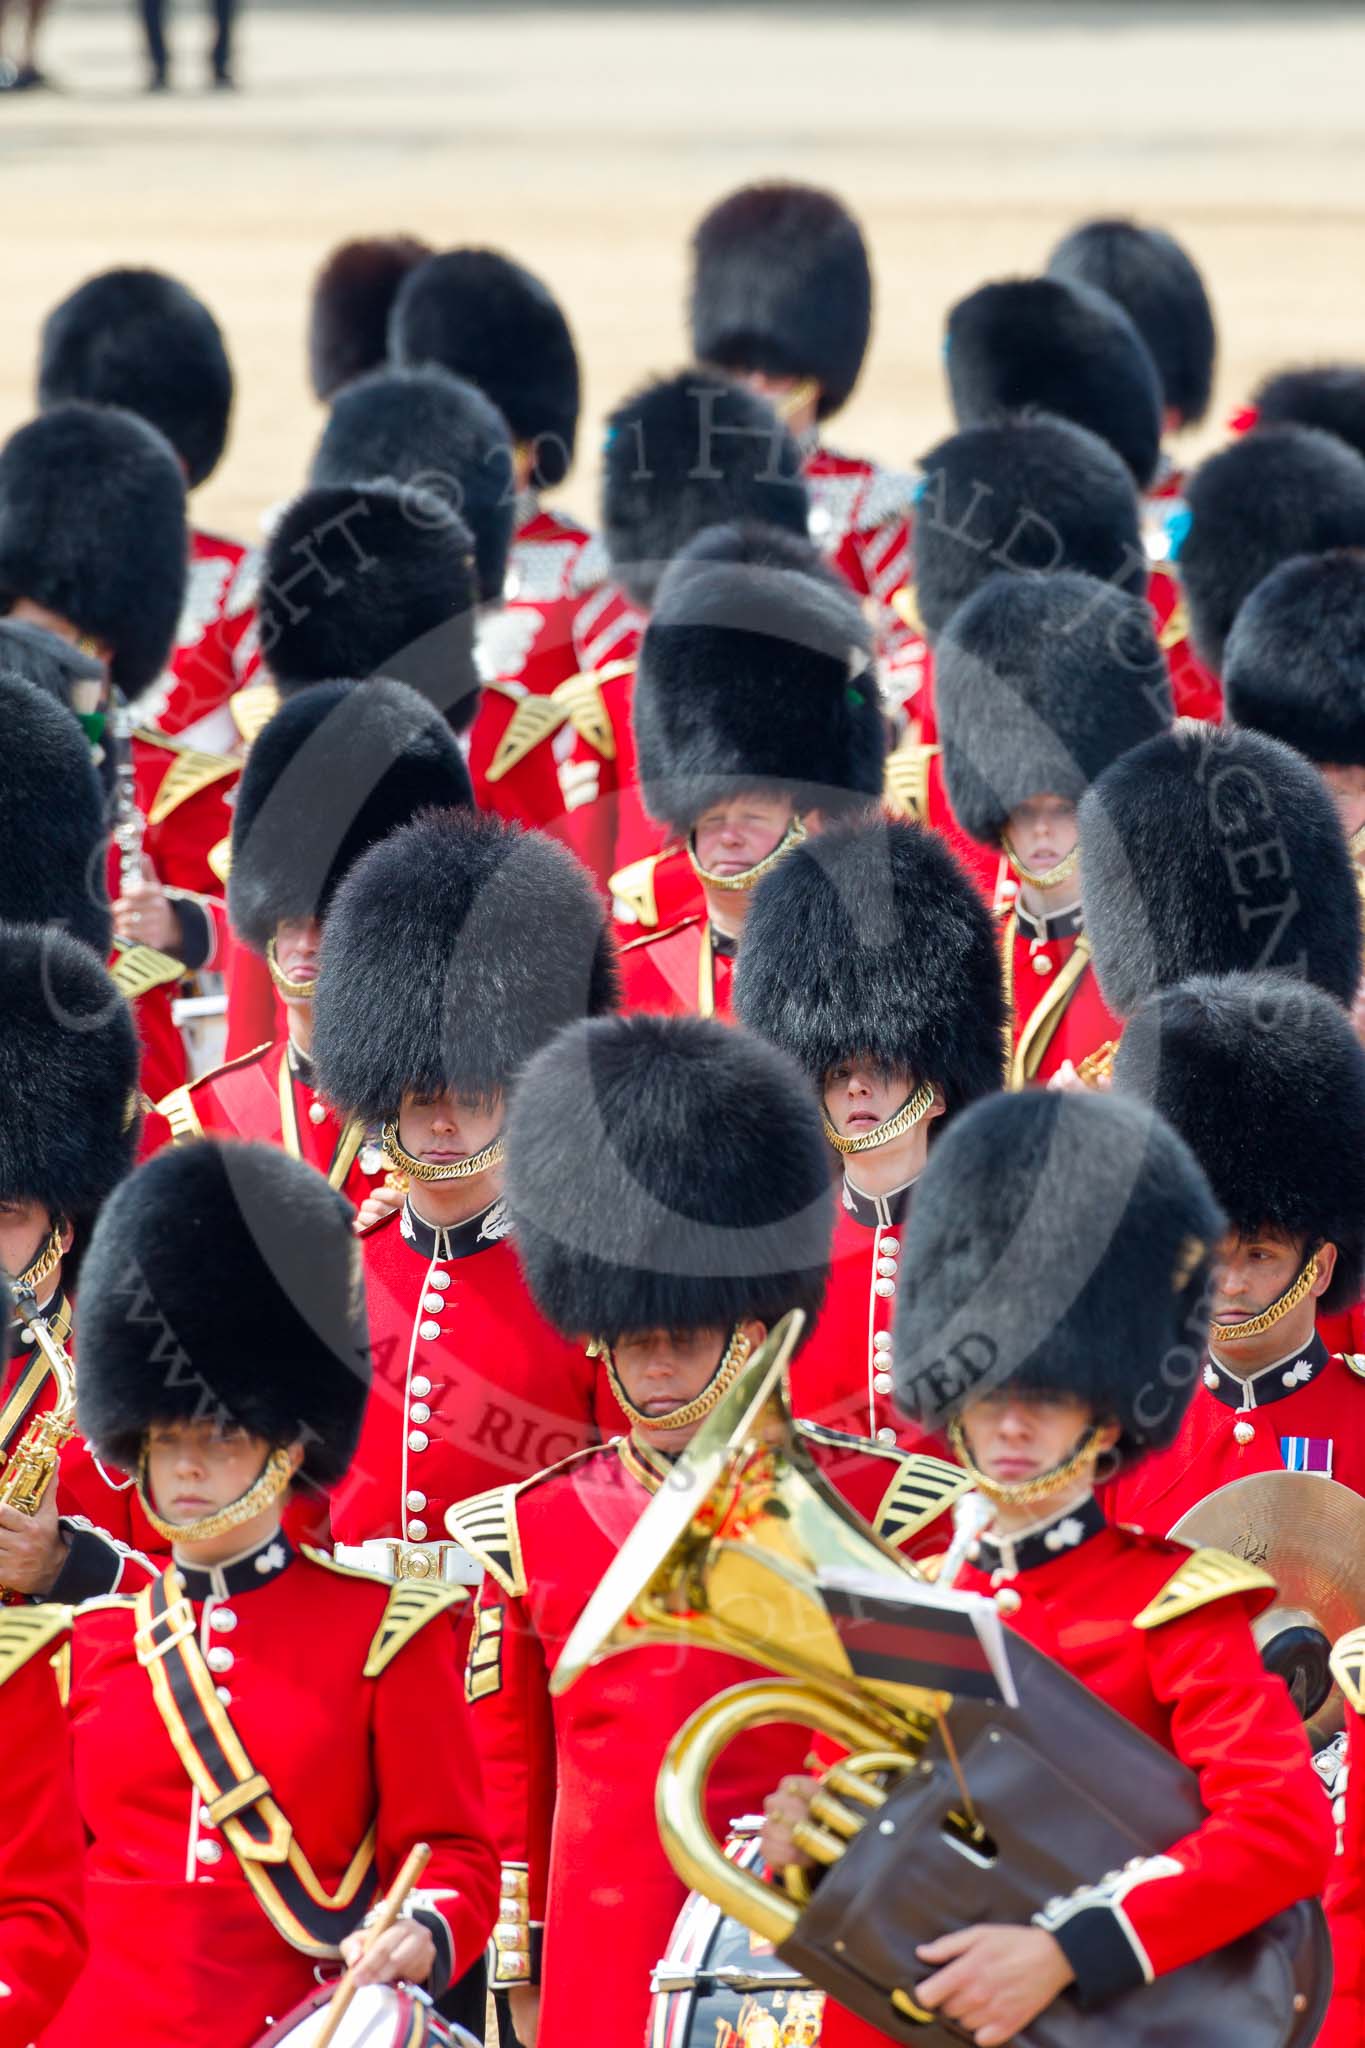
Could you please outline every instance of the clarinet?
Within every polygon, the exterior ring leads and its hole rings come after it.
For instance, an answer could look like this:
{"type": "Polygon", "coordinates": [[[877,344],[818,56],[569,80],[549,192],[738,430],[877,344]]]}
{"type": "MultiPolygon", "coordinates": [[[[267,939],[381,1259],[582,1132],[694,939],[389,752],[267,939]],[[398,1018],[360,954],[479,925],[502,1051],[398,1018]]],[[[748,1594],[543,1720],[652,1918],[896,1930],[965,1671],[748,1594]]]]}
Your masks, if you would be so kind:
{"type": "Polygon", "coordinates": [[[130,747],[134,723],[129,707],[120,703],[109,722],[116,753],[115,811],[112,835],[120,853],[120,894],[126,896],[132,886],[141,882],[143,873],[143,846],[145,826],[136,799],[135,771],[130,747]]]}

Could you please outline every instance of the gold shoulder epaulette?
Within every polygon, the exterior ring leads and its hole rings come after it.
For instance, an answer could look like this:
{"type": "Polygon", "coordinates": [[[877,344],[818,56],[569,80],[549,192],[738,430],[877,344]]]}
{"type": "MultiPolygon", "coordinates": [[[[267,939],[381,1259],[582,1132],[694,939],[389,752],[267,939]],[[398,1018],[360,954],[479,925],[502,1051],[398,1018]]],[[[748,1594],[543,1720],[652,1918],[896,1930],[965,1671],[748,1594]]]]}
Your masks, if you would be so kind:
{"type": "Polygon", "coordinates": [[[281,701],[277,686],[271,681],[255,681],[239,690],[228,700],[230,715],[248,749],[278,709],[281,701]]]}
{"type": "Polygon", "coordinates": [[[931,761],[942,749],[936,744],[918,741],[899,745],[886,759],[883,792],[893,808],[913,822],[927,823],[929,810],[929,778],[931,761]]]}
{"type": "Polygon", "coordinates": [[[890,604],[902,622],[921,638],[925,638],[925,631],[918,605],[915,585],[907,582],[892,593],[890,604]]]}
{"type": "Polygon", "coordinates": [[[226,835],[209,849],[206,859],[209,868],[219,881],[226,885],[231,871],[231,835],[226,835]]]}
{"type": "Polygon", "coordinates": [[[567,723],[606,760],[616,758],[615,732],[601,695],[602,684],[634,671],[634,661],[616,661],[597,671],[583,671],[564,680],[548,695],[529,693],[520,695],[517,706],[502,735],[485,775],[490,785],[500,780],[539,744],[567,723]]]}
{"type": "Polygon", "coordinates": [[[197,750],[176,748],[176,757],[160,784],[147,813],[148,826],[157,826],[193,796],[240,771],[241,763],[235,759],[197,750]]]}
{"type": "Polygon", "coordinates": [[[620,902],[642,928],[651,929],[657,926],[659,918],[655,885],[655,870],[664,854],[656,853],[626,865],[610,876],[608,886],[611,897],[620,902]]]}
{"type": "Polygon", "coordinates": [[[41,1604],[0,1608],[0,1686],[34,1657],[55,1643],[70,1627],[73,1610],[67,1605],[41,1604]]]}
{"type": "Polygon", "coordinates": [[[165,1096],[156,1106],[170,1125],[174,1142],[179,1143],[203,1137],[203,1129],[194,1107],[189,1087],[181,1084],[165,1096]]]}
{"type": "Polygon", "coordinates": [[[1231,1595],[1260,1591],[1276,1592],[1276,1582],[1267,1572],[1218,1548],[1197,1548],[1182,1561],[1151,1602],[1133,1619],[1136,1629],[1152,1630],[1231,1595]]]}
{"type": "Polygon", "coordinates": [[[880,1504],[874,1524],[879,1537],[897,1547],[933,1522],[972,1486],[969,1476],[961,1467],[927,1453],[900,1454],[901,1467],[880,1504]]]}
{"type": "Polygon", "coordinates": [[[467,1598],[467,1588],[401,1579],[393,1585],[382,1619],[370,1646],[362,1675],[367,1678],[377,1678],[413,1637],[436,1616],[467,1598]]]}
{"type": "Polygon", "coordinates": [[[646,932],[618,946],[618,954],[622,957],[637,949],[667,939],[688,928],[697,926],[701,921],[701,913],[691,913],[668,927],[646,932]]]}
{"type": "Polygon", "coordinates": [[[130,1002],[156,988],[183,979],[188,972],[182,962],[146,945],[128,945],[120,940],[115,940],[115,957],[108,970],[120,994],[130,1002]]]}
{"type": "Polygon", "coordinates": [[[447,1510],[445,1519],[448,1536],[471,1552],[503,1591],[513,1598],[521,1598],[527,1590],[516,1512],[517,1484],[497,1487],[462,1501],[447,1510]]]}
{"type": "Polygon", "coordinates": [[[1183,595],[1178,597],[1165,624],[1158,633],[1158,644],[1163,652],[1167,652],[1189,637],[1189,615],[1183,595]]]}
{"type": "Polygon", "coordinates": [[[1357,1714],[1365,1716],[1365,1626],[1352,1631],[1338,1640],[1331,1653],[1330,1668],[1348,1703],[1357,1714]]]}
{"type": "Polygon", "coordinates": [[[1353,1375],[1365,1379],[1365,1354],[1341,1353],[1340,1356],[1342,1361],[1353,1375]]]}

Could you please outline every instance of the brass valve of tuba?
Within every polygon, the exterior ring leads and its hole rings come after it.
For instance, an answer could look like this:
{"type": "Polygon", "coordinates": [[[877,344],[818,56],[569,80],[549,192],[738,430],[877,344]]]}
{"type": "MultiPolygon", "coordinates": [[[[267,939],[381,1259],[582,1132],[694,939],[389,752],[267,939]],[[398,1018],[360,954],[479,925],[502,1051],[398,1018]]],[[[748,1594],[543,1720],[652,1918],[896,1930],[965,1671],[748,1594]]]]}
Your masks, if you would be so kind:
{"type": "Polygon", "coordinates": [[[51,1407],[34,1416],[0,1466],[0,1504],[30,1518],[36,1514],[53,1479],[63,1446],[75,1432],[76,1388],[74,1362],[38,1307],[32,1288],[18,1283],[14,1289],[15,1308],[52,1374],[57,1395],[51,1407]]]}

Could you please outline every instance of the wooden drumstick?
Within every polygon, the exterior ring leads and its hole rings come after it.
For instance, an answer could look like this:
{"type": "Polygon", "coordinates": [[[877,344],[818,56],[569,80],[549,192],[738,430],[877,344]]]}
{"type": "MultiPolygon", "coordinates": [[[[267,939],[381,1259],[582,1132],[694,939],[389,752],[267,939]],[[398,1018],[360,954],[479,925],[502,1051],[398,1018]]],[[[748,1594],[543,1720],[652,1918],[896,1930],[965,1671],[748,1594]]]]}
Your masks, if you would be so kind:
{"type": "MultiPolygon", "coordinates": [[[[430,1844],[418,1843],[411,1850],[366,1932],[366,1947],[393,1925],[400,1914],[408,1896],[418,1883],[431,1857],[430,1844]]],[[[314,2048],[330,2048],[339,2026],[355,1995],[356,1987],[352,1970],[348,1969],[340,1980],[327,2008],[322,2028],[315,2040],[314,2048]]]]}

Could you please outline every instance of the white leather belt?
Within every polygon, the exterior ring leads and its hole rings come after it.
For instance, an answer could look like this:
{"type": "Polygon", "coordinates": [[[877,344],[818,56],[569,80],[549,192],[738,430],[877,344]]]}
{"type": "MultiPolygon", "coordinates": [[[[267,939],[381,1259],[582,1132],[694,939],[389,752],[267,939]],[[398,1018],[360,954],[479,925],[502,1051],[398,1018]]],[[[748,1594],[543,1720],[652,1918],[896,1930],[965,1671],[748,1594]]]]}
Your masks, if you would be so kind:
{"type": "Polygon", "coordinates": [[[357,1544],[334,1544],[336,1562],[359,1568],[396,1580],[427,1580],[476,1587],[483,1581],[483,1567],[469,1551],[455,1542],[413,1543],[390,1539],[376,1539],[357,1544]]]}

